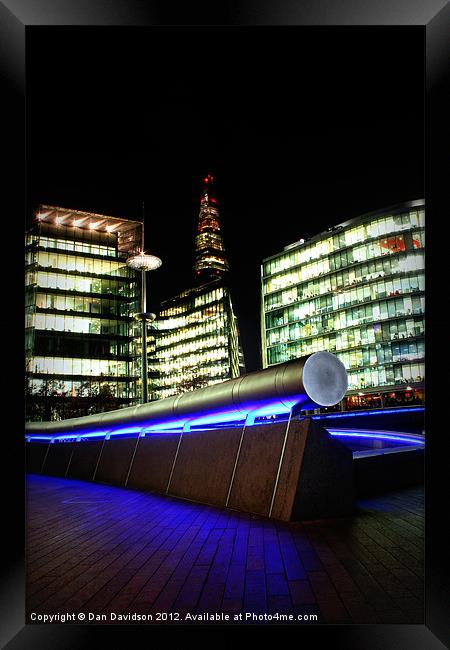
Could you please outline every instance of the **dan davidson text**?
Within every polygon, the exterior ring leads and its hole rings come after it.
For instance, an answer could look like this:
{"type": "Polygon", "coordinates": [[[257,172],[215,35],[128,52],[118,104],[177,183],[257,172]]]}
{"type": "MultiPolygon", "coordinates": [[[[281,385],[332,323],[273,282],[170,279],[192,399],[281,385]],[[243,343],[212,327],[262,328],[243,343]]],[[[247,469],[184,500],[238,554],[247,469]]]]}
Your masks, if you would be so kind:
{"type": "Polygon", "coordinates": [[[87,621],[95,621],[99,622],[112,621],[124,622],[137,621],[212,621],[216,622],[221,621],[230,621],[232,617],[228,614],[222,613],[206,613],[192,614],[188,613],[181,615],[178,613],[172,613],[158,612],[154,614],[147,614],[129,613],[123,614],[110,612],[109,614],[97,614],[89,613],[85,616],[87,621]]]}
{"type": "Polygon", "coordinates": [[[245,613],[226,614],[221,612],[211,613],[207,612],[194,614],[190,613],[167,612],[147,613],[114,613],[114,612],[98,614],[90,612],[43,614],[32,612],[29,621],[39,623],[61,623],[76,622],[80,623],[93,622],[119,622],[123,623],[140,621],[155,622],[212,622],[260,622],[264,621],[277,622],[296,622],[303,621],[318,622],[318,614],[307,614],[263,613],[243,612],[245,613]]]}
{"type": "Polygon", "coordinates": [[[82,613],[67,612],[63,613],[45,614],[32,612],[30,615],[30,621],[40,623],[60,623],[77,622],[81,623],[92,622],[124,622],[147,621],[216,621],[228,621],[231,619],[230,615],[222,613],[213,613],[191,614],[189,613],[182,615],[176,612],[167,613],[165,612],[158,612],[154,614],[136,613],[118,613],[112,612],[99,614],[90,612],[82,613]]]}

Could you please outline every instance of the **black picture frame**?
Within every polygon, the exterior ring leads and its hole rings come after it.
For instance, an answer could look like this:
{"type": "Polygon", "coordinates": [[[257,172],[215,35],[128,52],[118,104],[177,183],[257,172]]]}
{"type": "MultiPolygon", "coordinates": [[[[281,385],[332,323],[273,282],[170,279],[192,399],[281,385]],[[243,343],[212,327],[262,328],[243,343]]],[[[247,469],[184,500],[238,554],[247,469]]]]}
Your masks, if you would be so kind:
{"type": "MultiPolygon", "coordinates": [[[[26,201],[25,156],[25,105],[26,83],[25,54],[27,26],[36,25],[394,25],[423,25],[426,37],[426,126],[424,135],[426,159],[427,248],[427,397],[426,428],[430,433],[426,453],[426,594],[425,625],[349,625],[297,626],[295,633],[301,642],[308,639],[315,643],[328,643],[337,648],[416,648],[439,649],[450,639],[448,566],[449,562],[446,511],[447,488],[445,411],[446,377],[438,372],[445,362],[446,321],[442,314],[446,299],[446,263],[445,234],[448,228],[446,197],[449,174],[449,136],[448,111],[450,7],[444,0],[430,0],[426,3],[385,0],[370,3],[359,0],[278,1],[274,3],[239,0],[224,2],[216,6],[202,2],[173,5],[169,3],[133,0],[57,0],[3,0],[0,4],[0,47],[1,79],[3,87],[4,130],[9,137],[3,149],[7,174],[4,186],[3,217],[4,300],[1,321],[3,335],[3,447],[2,474],[3,488],[3,554],[1,592],[1,643],[12,650],[23,648],[79,648],[91,643],[108,643],[108,638],[114,638],[113,647],[138,647],[152,638],[148,626],[129,626],[25,625],[24,489],[23,392],[23,332],[21,324],[23,287],[21,256],[26,201]]],[[[164,632],[183,633],[179,628],[165,628],[164,632]]]]}

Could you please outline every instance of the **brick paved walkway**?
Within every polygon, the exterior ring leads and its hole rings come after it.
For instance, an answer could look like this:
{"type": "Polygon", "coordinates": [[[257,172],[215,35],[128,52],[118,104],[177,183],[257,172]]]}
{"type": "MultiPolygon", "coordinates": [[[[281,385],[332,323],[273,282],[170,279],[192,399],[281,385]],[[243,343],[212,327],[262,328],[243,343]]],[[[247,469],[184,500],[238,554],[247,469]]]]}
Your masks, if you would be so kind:
{"type": "Polygon", "coordinates": [[[28,477],[28,546],[27,612],[50,613],[61,612],[128,613],[178,612],[182,618],[185,613],[219,612],[233,614],[241,612],[293,614],[317,614],[321,623],[423,623],[423,489],[415,488],[358,501],[355,516],[348,518],[289,524],[152,494],[78,481],[32,475],[28,477]]]}

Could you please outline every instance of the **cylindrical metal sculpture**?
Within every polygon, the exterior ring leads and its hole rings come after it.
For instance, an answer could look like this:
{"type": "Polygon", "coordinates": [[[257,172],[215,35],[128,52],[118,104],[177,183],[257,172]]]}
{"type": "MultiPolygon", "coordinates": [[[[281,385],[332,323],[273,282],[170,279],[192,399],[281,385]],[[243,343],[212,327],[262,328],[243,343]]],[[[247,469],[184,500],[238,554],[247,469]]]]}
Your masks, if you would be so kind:
{"type": "Polygon", "coordinates": [[[61,421],[26,423],[27,433],[66,434],[100,429],[106,431],[133,425],[143,429],[157,426],[162,429],[166,423],[169,428],[175,424],[182,426],[190,422],[205,421],[230,421],[233,417],[244,420],[249,414],[266,415],[288,412],[294,406],[305,409],[334,405],[342,399],[348,387],[347,373],[343,363],[334,355],[327,352],[318,352],[307,356],[217,384],[161,400],[109,412],[61,421]]]}

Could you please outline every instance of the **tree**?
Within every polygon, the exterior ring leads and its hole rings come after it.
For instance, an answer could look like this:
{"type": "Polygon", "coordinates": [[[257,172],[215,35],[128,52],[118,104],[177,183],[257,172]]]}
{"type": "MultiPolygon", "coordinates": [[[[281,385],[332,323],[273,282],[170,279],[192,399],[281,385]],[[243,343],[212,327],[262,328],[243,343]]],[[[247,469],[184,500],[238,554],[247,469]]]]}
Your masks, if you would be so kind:
{"type": "Polygon", "coordinates": [[[186,366],[183,371],[183,378],[179,384],[178,389],[179,393],[189,392],[201,388],[205,387],[209,384],[209,379],[206,373],[195,366],[186,366]]]}
{"type": "Polygon", "coordinates": [[[26,409],[26,419],[33,421],[44,421],[65,419],[64,411],[65,399],[67,396],[63,380],[45,378],[40,388],[37,389],[33,388],[31,377],[27,376],[26,380],[25,393],[26,401],[25,405],[26,409]]]}
{"type": "Polygon", "coordinates": [[[115,396],[109,383],[105,382],[101,384],[97,381],[89,379],[81,383],[77,389],[70,393],[65,390],[64,382],[61,380],[45,378],[40,388],[34,389],[31,379],[28,375],[25,388],[26,402],[26,420],[31,421],[51,421],[79,417],[91,414],[108,411],[120,408],[123,404],[121,399],[115,396]]]}

